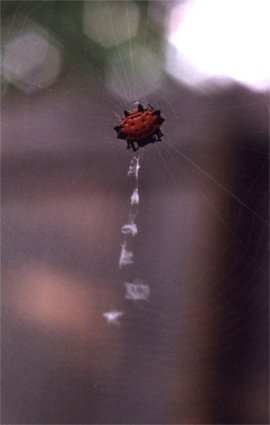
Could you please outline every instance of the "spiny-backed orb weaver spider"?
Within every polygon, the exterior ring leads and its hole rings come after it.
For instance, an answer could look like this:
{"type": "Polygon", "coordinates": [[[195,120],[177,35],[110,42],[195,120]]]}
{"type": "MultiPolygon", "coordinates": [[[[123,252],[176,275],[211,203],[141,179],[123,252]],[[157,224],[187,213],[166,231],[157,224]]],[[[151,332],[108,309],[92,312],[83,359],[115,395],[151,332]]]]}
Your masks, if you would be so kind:
{"type": "Polygon", "coordinates": [[[165,120],[161,115],[160,110],[155,110],[152,106],[148,104],[145,108],[139,103],[137,108],[129,111],[125,110],[123,118],[120,121],[114,128],[117,133],[117,137],[127,141],[127,149],[131,148],[135,151],[144,146],[150,143],[154,143],[162,140],[163,133],[161,132],[160,127],[165,120]],[[134,146],[136,142],[137,146],[134,146]]]}

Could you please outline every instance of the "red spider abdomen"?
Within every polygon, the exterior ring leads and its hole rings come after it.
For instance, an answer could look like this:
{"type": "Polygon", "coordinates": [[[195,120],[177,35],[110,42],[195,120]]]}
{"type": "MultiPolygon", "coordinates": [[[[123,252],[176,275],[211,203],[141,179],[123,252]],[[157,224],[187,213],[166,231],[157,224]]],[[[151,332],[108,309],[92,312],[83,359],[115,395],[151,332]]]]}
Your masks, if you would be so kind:
{"type": "Polygon", "coordinates": [[[118,134],[118,138],[126,140],[135,141],[140,141],[153,136],[156,134],[161,125],[164,120],[160,115],[160,111],[147,108],[141,111],[136,109],[126,113],[119,123],[115,128],[118,134]]]}

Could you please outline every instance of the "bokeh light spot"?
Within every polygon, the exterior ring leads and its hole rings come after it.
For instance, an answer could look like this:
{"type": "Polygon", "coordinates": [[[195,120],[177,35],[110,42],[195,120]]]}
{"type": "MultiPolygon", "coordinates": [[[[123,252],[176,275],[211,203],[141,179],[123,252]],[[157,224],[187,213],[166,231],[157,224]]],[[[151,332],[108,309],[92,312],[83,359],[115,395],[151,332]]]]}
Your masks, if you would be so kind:
{"type": "Polygon", "coordinates": [[[28,20],[27,26],[22,26],[23,32],[18,32],[7,39],[4,43],[2,66],[3,77],[9,82],[25,93],[33,93],[49,86],[56,80],[60,72],[61,64],[60,52],[56,42],[44,29],[32,21],[28,20]]]}
{"type": "Polygon", "coordinates": [[[108,87],[118,96],[128,102],[132,102],[141,100],[145,100],[146,96],[158,90],[160,87],[163,74],[163,68],[160,59],[151,51],[141,45],[133,43],[132,46],[132,56],[128,45],[122,46],[116,50],[109,64],[108,62],[107,77],[108,87]]]}
{"type": "Polygon", "coordinates": [[[139,15],[138,6],[134,3],[130,1],[127,2],[123,1],[114,2],[108,1],[97,2],[87,1],[84,4],[84,12],[83,16],[84,30],[85,34],[97,43],[106,48],[118,45],[128,40],[137,34],[139,19],[139,15]]]}

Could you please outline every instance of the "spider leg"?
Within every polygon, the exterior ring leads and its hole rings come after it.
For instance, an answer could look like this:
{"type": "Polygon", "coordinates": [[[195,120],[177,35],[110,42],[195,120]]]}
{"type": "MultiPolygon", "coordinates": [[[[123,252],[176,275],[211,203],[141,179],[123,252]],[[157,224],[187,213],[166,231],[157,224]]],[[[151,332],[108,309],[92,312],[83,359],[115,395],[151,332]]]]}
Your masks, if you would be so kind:
{"type": "Polygon", "coordinates": [[[133,148],[132,149],[134,152],[139,149],[139,145],[136,149],[134,142],[135,141],[127,140],[127,149],[133,148]]]}
{"type": "Polygon", "coordinates": [[[157,141],[161,141],[162,139],[160,138],[164,135],[163,134],[159,128],[156,135],[157,137],[157,141]]]}
{"type": "Polygon", "coordinates": [[[149,106],[151,110],[155,110],[153,106],[149,104],[147,105],[149,106]]]}
{"type": "Polygon", "coordinates": [[[133,152],[137,151],[139,148],[139,147],[138,145],[136,149],[135,142],[133,141],[129,141],[129,143],[132,148],[133,152]]]}

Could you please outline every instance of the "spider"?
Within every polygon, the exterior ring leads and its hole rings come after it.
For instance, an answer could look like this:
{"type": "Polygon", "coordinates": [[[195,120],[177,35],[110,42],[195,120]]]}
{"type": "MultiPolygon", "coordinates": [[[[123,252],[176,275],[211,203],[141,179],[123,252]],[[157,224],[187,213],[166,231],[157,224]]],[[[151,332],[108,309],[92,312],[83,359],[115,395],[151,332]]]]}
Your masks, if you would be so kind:
{"type": "Polygon", "coordinates": [[[163,134],[160,129],[161,124],[165,121],[161,115],[159,110],[154,109],[151,105],[144,107],[139,103],[136,109],[129,111],[125,110],[123,118],[120,121],[114,128],[117,133],[117,137],[127,141],[127,149],[131,148],[135,151],[144,146],[150,143],[154,143],[161,140],[163,134]],[[137,146],[134,146],[136,142],[137,146]]]}

